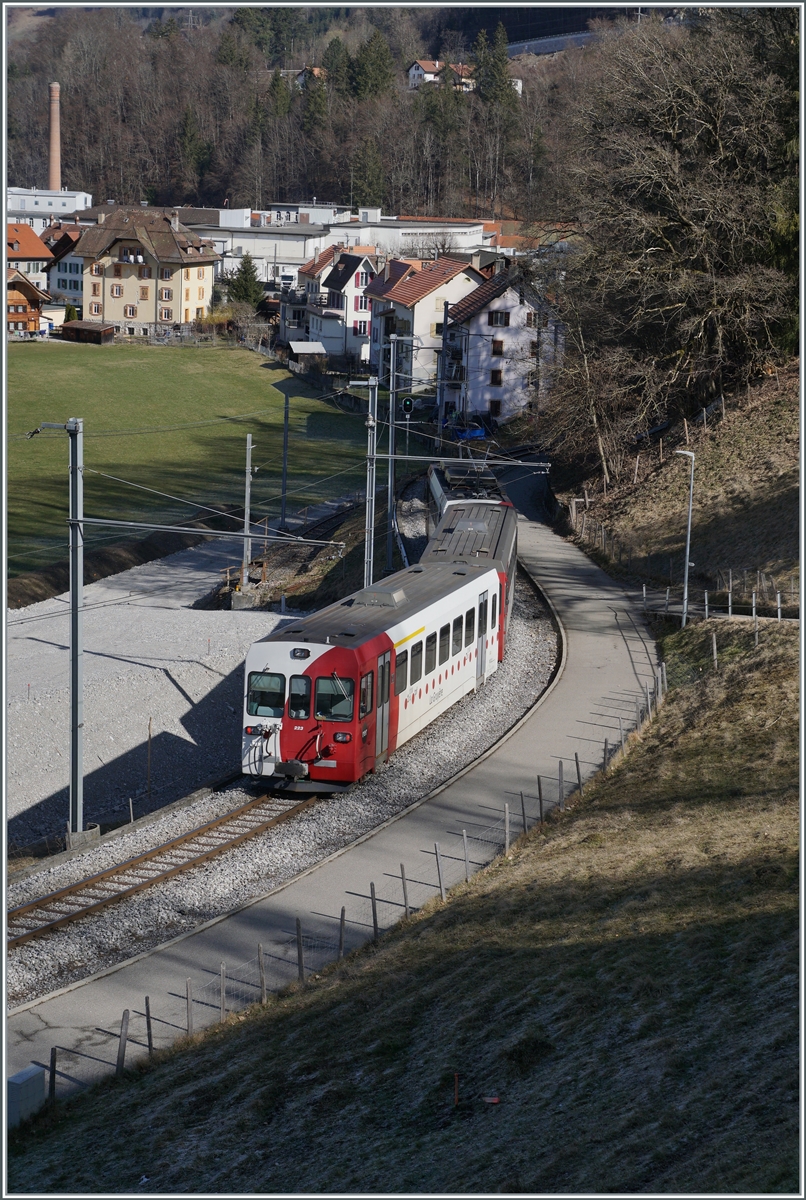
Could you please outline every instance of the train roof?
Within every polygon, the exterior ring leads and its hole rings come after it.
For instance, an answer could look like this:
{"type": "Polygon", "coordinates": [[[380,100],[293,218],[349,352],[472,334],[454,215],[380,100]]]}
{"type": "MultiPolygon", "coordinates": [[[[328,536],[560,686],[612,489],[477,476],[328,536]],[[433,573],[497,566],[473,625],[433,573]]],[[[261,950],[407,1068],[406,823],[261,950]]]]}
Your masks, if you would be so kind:
{"type": "Polygon", "coordinates": [[[445,512],[421,557],[421,562],[429,564],[487,561],[490,565],[509,562],[517,535],[517,515],[513,507],[507,504],[492,505],[488,503],[470,502],[451,505],[445,512]]]}
{"type": "Polygon", "coordinates": [[[482,561],[470,563],[429,563],[427,567],[415,565],[385,578],[372,587],[363,589],[342,600],[267,635],[260,642],[286,641],[307,642],[354,648],[384,632],[389,628],[419,614],[424,609],[466,586],[474,577],[482,575],[494,566],[491,562],[482,561]]]}
{"type": "Polygon", "coordinates": [[[432,464],[428,469],[428,474],[436,478],[442,490],[449,499],[490,499],[495,500],[506,499],[506,493],[493,471],[482,463],[468,461],[444,460],[438,465],[432,464]]]}

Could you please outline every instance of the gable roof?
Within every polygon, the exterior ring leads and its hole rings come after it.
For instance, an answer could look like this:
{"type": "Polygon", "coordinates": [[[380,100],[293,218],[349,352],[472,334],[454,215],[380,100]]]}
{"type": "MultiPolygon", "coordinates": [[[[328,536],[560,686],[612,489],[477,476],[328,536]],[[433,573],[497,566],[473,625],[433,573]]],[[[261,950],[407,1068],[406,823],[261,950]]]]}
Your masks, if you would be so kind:
{"type": "Polygon", "coordinates": [[[327,246],[319,252],[318,256],[309,260],[298,270],[298,274],[304,274],[314,278],[318,278],[326,268],[330,266],[337,250],[345,249],[339,245],[327,246]]]}
{"type": "Polygon", "coordinates": [[[53,256],[51,250],[43,243],[29,224],[7,224],[7,261],[28,260],[51,260],[53,256]]]}
{"type": "Polygon", "coordinates": [[[342,254],[323,283],[324,288],[335,291],[340,291],[355,273],[361,269],[362,264],[366,262],[373,277],[377,269],[375,260],[364,254],[342,254]]]}
{"type": "Polygon", "coordinates": [[[480,274],[466,262],[461,262],[446,256],[433,260],[423,261],[416,264],[401,262],[395,259],[390,265],[390,278],[386,282],[380,274],[365,290],[365,294],[396,302],[410,308],[425,297],[461,273],[466,272],[480,279],[480,274]],[[392,268],[397,263],[406,269],[397,272],[397,278],[393,278],[392,268]]]}
{"type": "Polygon", "coordinates": [[[50,301],[52,298],[48,292],[40,288],[28,277],[17,269],[10,266],[7,270],[7,288],[14,287],[24,292],[28,291],[32,294],[29,298],[44,301],[50,301]]]}
{"type": "Polygon", "coordinates": [[[119,207],[111,210],[102,222],[85,230],[74,252],[80,256],[97,259],[109,251],[117,241],[138,241],[157,262],[172,262],[184,265],[212,263],[220,260],[211,243],[204,241],[195,233],[177,221],[176,229],[172,224],[171,216],[161,209],[119,207]]]}
{"type": "Polygon", "coordinates": [[[540,299],[534,289],[522,281],[520,274],[516,271],[501,271],[487,280],[449,309],[449,320],[453,323],[461,323],[480,313],[491,301],[502,295],[512,287],[524,291],[527,302],[533,307],[539,307],[540,299]]]}

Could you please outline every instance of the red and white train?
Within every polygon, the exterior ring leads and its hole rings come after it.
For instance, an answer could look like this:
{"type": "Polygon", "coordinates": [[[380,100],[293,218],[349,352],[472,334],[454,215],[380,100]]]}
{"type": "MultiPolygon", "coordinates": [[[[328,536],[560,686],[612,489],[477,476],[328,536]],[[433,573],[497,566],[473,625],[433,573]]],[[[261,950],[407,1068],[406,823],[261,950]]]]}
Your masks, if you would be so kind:
{"type": "Polygon", "coordinates": [[[315,791],[337,790],[374,770],[398,748],[456,702],[482,685],[503,660],[511,614],[517,551],[517,513],[508,501],[473,501],[448,507],[419,564],[413,565],[318,612],[293,622],[252,645],[246,657],[242,755],[243,772],[273,786],[315,791]]]}

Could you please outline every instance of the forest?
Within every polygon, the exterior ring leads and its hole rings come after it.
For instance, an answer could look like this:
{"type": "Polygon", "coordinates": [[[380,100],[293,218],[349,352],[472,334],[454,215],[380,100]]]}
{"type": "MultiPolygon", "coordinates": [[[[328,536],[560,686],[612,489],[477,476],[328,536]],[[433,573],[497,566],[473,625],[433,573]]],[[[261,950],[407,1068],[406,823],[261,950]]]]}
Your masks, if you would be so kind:
{"type": "Polygon", "coordinates": [[[798,8],[696,8],[636,19],[635,13],[591,21],[597,40],[555,56],[507,58],[509,9],[202,9],[182,25],[183,10],[58,9],[53,17],[8,39],[8,181],[15,186],[43,186],[47,176],[47,83],[62,83],[62,180],[103,200],[260,208],[272,201],[311,199],[380,205],[386,213],[515,219],[536,240],[553,227],[575,231],[561,272],[552,256],[533,255],[526,269],[561,312],[566,329],[566,361],[542,421],[555,446],[598,463],[604,478],[619,477],[632,436],[673,412],[685,413],[764,370],[796,348],[799,244],[799,12],[798,8]],[[405,70],[416,57],[474,64],[475,90],[464,94],[447,74],[442,83],[409,92],[405,70]],[[299,88],[285,71],[321,66],[327,73],[299,88]],[[511,74],[523,78],[522,96],[511,87],[511,74]]]}

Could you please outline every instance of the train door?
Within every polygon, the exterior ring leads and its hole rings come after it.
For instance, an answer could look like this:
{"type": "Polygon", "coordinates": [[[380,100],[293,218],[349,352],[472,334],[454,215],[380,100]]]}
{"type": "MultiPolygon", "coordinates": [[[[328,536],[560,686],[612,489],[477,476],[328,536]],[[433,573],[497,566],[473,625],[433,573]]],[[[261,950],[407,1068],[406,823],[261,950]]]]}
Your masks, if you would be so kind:
{"type": "Polygon", "coordinates": [[[376,760],[385,760],[388,753],[389,719],[390,676],[391,652],[387,652],[378,658],[378,674],[376,720],[376,760]]]}
{"type": "Polygon", "coordinates": [[[488,592],[486,591],[479,596],[478,613],[477,642],[476,673],[477,684],[486,675],[486,651],[488,604],[488,592]]]}

